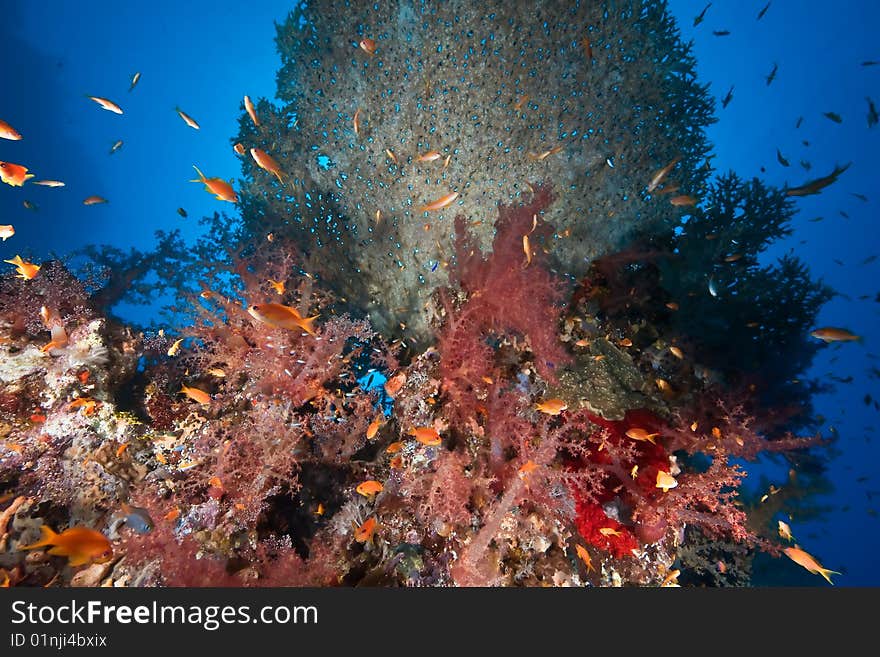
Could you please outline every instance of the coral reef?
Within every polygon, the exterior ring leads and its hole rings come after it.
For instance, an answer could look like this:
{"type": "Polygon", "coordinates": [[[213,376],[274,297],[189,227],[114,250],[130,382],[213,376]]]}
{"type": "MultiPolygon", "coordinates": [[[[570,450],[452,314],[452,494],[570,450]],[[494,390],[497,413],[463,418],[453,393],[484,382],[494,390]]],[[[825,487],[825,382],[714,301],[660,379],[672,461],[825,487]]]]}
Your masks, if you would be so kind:
{"type": "MultiPolygon", "coordinates": [[[[543,2],[538,5],[504,2],[349,3],[328,0],[301,5],[278,28],[277,42],[283,65],[278,74],[279,107],[259,103],[260,128],[243,117],[238,142],[252,143],[272,153],[289,177],[283,184],[246,161],[242,208],[245,224],[255,233],[288,231],[310,255],[306,268],[326,279],[332,290],[368,309],[376,329],[390,335],[402,321],[417,340],[427,339],[430,322],[423,305],[436,287],[446,284],[443,263],[453,251],[453,218],[459,213],[478,221],[492,215],[495,204],[517,202],[532,195],[530,181],[553,181],[559,197],[546,218],[558,232],[549,246],[555,267],[579,278],[591,258],[621,246],[635,230],[665,222],[668,205],[643,192],[654,171],[680,156],[674,176],[681,190],[698,190],[709,173],[701,165],[709,147],[701,130],[712,121],[713,99],[696,80],[690,46],[682,42],[664,3],[614,0],[598,3],[543,2]],[[452,205],[438,212],[425,212],[423,206],[451,192],[460,194],[452,205]],[[374,43],[373,53],[357,45],[368,38],[374,43]]],[[[476,244],[486,249],[493,239],[489,221],[470,227],[476,244]]]]}
{"type": "Polygon", "coordinates": [[[808,384],[792,383],[816,354],[803,333],[831,293],[792,257],[762,268],[759,253],[787,231],[793,209],[784,192],[731,174],[708,181],[704,129],[713,108],[663,2],[545,3],[526,18],[516,2],[359,5],[323,0],[297,10],[278,28],[280,109],[260,100],[258,125],[243,113],[236,141],[272,152],[282,168],[275,176],[246,162],[239,217],[205,217],[206,232],[191,249],[180,246],[177,234],[159,234],[155,253],[90,247],[81,279],[59,262],[46,262],[34,279],[0,277],[0,572],[12,585],[129,586],[480,586],[746,585],[757,553],[780,554],[771,521],[821,489],[821,435],[794,435],[811,422],[808,384]],[[111,541],[113,556],[78,569],[63,555],[30,550],[41,528],[89,527],[111,541]],[[793,474],[756,504],[740,495],[747,463],[765,452],[787,460],[793,474]],[[165,327],[134,331],[109,315],[118,300],[144,301],[158,293],[172,298],[165,327]],[[665,197],[675,189],[702,197],[683,210],[665,197]]]}

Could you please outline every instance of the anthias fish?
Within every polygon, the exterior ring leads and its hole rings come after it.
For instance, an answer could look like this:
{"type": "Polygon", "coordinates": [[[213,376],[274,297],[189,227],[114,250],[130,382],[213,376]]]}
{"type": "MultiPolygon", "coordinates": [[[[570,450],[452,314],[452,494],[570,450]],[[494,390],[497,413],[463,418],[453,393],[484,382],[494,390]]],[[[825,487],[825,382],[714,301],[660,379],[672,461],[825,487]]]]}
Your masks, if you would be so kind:
{"type": "Polygon", "coordinates": [[[112,546],[109,540],[101,533],[86,527],[78,526],[72,527],[58,534],[46,525],[41,525],[42,536],[40,540],[28,545],[20,546],[20,550],[31,550],[43,547],[50,547],[49,554],[57,556],[67,556],[70,566],[74,567],[92,563],[103,563],[109,561],[113,556],[112,546]]]}
{"type": "Polygon", "coordinates": [[[831,570],[823,567],[814,557],[797,546],[793,547],[786,547],[783,551],[790,559],[807,570],[811,573],[820,575],[828,581],[828,583],[834,585],[829,575],[834,574],[841,574],[840,572],[831,570]]]}
{"type": "Polygon", "coordinates": [[[813,337],[822,340],[827,343],[845,341],[860,341],[861,337],[852,333],[846,329],[837,327],[823,327],[814,330],[809,334],[813,337]]]}
{"type": "Polygon", "coordinates": [[[184,122],[190,127],[197,130],[200,130],[200,126],[194,119],[184,112],[178,107],[176,107],[175,110],[184,122]]]}
{"type": "Polygon", "coordinates": [[[449,206],[459,197],[459,192],[452,192],[428,203],[420,208],[420,212],[433,211],[439,210],[449,206]]]}
{"type": "Polygon", "coordinates": [[[0,180],[5,183],[11,186],[18,187],[23,186],[26,181],[34,177],[33,174],[28,173],[28,168],[22,165],[16,164],[9,162],[0,161],[0,180]]]}
{"type": "Polygon", "coordinates": [[[12,259],[8,260],[4,260],[4,262],[14,265],[17,269],[18,272],[17,277],[28,280],[34,278],[40,270],[40,266],[22,259],[19,254],[12,259]]]}
{"type": "Polygon", "coordinates": [[[208,178],[194,165],[193,167],[199,175],[199,179],[189,181],[192,182],[202,182],[206,187],[206,191],[214,194],[216,199],[234,203],[238,201],[238,198],[231,184],[230,184],[218,177],[208,178]]]}
{"type": "Polygon", "coordinates": [[[88,96],[86,97],[98,104],[104,109],[120,115],[123,114],[123,110],[121,109],[119,105],[105,98],[92,96],[88,96]]]}
{"type": "Polygon", "coordinates": [[[260,123],[253,103],[248,95],[245,95],[243,100],[245,108],[249,116],[256,127],[260,127],[260,123]]]}
{"type": "Polygon", "coordinates": [[[22,135],[17,131],[8,123],[0,119],[0,138],[11,140],[22,140],[22,135]]]}
{"type": "Polygon", "coordinates": [[[314,322],[319,316],[303,318],[295,308],[275,303],[253,304],[248,309],[248,313],[254,318],[261,322],[274,327],[292,330],[300,329],[315,337],[314,322]]]}
{"type": "Polygon", "coordinates": [[[276,176],[279,182],[283,183],[283,180],[280,166],[277,161],[264,151],[258,148],[251,148],[250,152],[253,159],[259,167],[276,176]]]}

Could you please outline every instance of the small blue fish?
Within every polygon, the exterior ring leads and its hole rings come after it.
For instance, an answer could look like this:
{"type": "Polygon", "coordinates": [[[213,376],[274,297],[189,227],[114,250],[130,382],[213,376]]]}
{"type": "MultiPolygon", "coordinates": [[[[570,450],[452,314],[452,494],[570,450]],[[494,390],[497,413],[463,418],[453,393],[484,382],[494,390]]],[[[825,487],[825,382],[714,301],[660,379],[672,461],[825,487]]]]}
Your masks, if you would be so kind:
{"type": "Polygon", "coordinates": [[[123,520],[126,525],[135,532],[139,534],[146,534],[153,530],[154,524],[147,510],[143,508],[131,506],[122,501],[121,506],[122,510],[125,515],[123,520]]]}
{"type": "Polygon", "coordinates": [[[718,293],[714,278],[710,277],[708,284],[708,288],[709,292],[713,297],[717,297],[718,293]]]}

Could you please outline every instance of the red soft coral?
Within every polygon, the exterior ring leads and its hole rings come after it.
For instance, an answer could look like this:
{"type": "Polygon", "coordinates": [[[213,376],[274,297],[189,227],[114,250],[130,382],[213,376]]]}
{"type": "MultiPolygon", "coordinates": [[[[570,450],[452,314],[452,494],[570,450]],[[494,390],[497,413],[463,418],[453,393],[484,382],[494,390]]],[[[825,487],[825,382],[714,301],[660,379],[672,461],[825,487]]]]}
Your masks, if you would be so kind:
{"type": "Polygon", "coordinates": [[[468,297],[456,308],[452,290],[442,290],[439,296],[447,317],[438,338],[444,391],[457,410],[458,420],[474,416],[477,398],[484,397],[488,386],[496,377],[495,353],[489,342],[492,336],[526,341],[537,371],[545,379],[556,381],[554,369],[570,360],[556,334],[560,315],[561,283],[546,269],[539,245],[553,230],[539,215],[554,200],[550,188],[545,186],[537,188],[531,203],[517,206],[500,205],[492,254],[484,256],[471,238],[464,216],[456,217],[456,262],[452,270],[453,280],[468,297]]]}

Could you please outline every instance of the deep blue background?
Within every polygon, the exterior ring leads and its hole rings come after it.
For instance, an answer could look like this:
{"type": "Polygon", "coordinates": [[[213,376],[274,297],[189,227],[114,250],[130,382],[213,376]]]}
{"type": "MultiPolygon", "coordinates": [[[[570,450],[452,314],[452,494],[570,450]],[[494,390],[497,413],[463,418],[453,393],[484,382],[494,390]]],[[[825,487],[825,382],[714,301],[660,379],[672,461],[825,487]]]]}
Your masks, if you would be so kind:
{"type": "MultiPolygon", "coordinates": [[[[215,200],[190,181],[195,163],[209,176],[238,177],[241,167],[231,148],[243,95],[273,97],[279,60],[274,48],[274,21],[282,21],[293,5],[290,0],[196,0],[141,3],[93,0],[82,2],[5,3],[0,36],[0,116],[25,135],[21,142],[0,141],[0,159],[25,164],[40,178],[64,179],[65,189],[0,186],[0,223],[14,223],[17,235],[0,246],[2,258],[31,255],[36,261],[95,242],[150,249],[155,229],[183,228],[188,239],[198,234],[197,218],[234,207],[215,200]],[[106,96],[123,106],[123,117],[102,110],[83,95],[106,96]],[[178,105],[201,124],[200,132],[187,127],[173,110],[178,105]],[[95,193],[110,199],[109,205],[82,206],[82,199],[95,193]],[[129,94],[129,78],[136,70],[143,73],[138,87],[129,94]],[[118,153],[107,154],[117,138],[126,142],[118,153]],[[38,205],[37,213],[22,208],[24,198],[38,205]],[[178,206],[188,210],[188,220],[176,215],[178,206]]],[[[829,373],[855,381],[817,399],[817,408],[842,435],[830,474],[836,488],[826,521],[792,526],[802,546],[818,557],[825,566],[846,573],[835,580],[842,585],[880,585],[875,556],[880,546],[880,525],[866,491],[879,491],[876,443],[871,441],[878,413],[861,402],[866,392],[880,398],[880,385],[867,377],[867,368],[880,365],[875,354],[880,338],[877,272],[880,261],[864,265],[860,262],[879,251],[875,216],[880,185],[879,126],[868,130],[866,95],[880,101],[880,67],[861,67],[862,60],[880,59],[880,1],[775,0],[761,22],[754,19],[766,0],[716,0],[699,27],[691,24],[706,3],[692,0],[669,0],[686,40],[694,39],[700,79],[713,85],[720,121],[709,129],[719,171],[733,169],[745,177],[758,176],[775,185],[795,184],[830,173],[836,163],[854,162],[838,183],[817,196],[800,199],[795,234],[767,255],[771,259],[792,248],[829,284],[852,299],[837,298],[821,313],[820,324],[843,325],[864,336],[864,344],[846,344],[823,350],[811,375],[827,380],[829,373]],[[722,110],[719,99],[735,84],[733,102],[722,110]],[[780,67],[775,81],[768,88],[764,79],[776,61],[780,67]],[[840,126],[821,115],[830,110],[844,117],[840,126]],[[776,147],[792,164],[786,169],[776,161],[776,147]],[[715,37],[711,30],[731,30],[731,36],[715,37]],[[809,173],[798,164],[802,158],[813,164],[809,173]],[[850,193],[867,194],[866,204],[850,193]]],[[[142,309],[126,309],[130,319],[145,319],[142,309]]]]}

